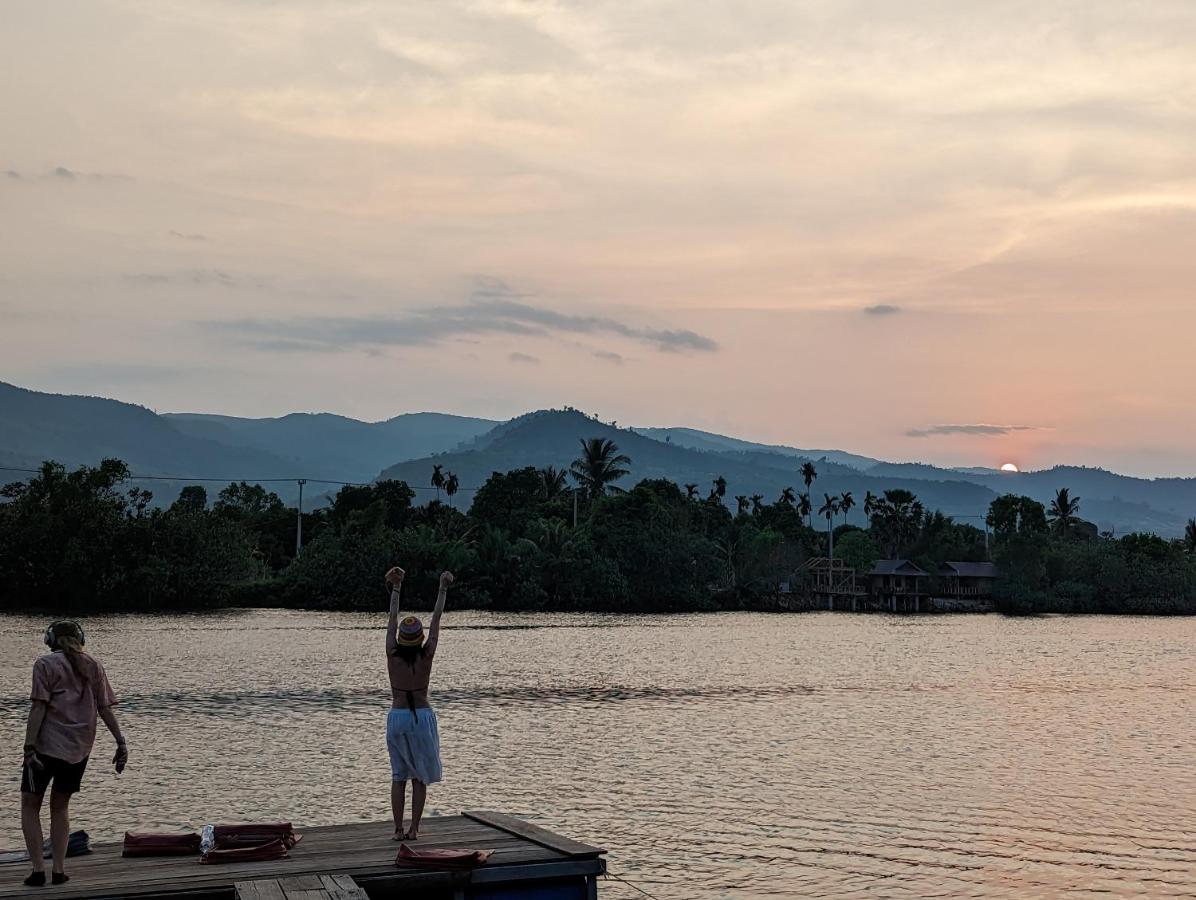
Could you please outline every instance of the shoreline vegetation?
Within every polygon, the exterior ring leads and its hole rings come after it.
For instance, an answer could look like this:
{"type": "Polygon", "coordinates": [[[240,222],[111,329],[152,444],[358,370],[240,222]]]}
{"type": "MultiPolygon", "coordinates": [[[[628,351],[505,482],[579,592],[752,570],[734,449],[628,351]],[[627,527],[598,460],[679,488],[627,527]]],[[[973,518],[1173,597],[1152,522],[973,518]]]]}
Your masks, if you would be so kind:
{"type": "Polygon", "coordinates": [[[409,484],[393,480],[340,488],[329,506],[302,514],[302,548],[297,552],[298,511],[258,484],[230,483],[211,500],[204,486],[188,485],[169,508],[153,508],[151,492],[129,485],[129,467],[115,458],[69,471],[59,463],[45,461],[36,475],[0,488],[0,612],[179,612],[238,607],[377,611],[385,601],[381,573],[401,560],[412,596],[433,596],[438,573],[447,568],[460,574],[455,607],[509,611],[680,612],[727,610],[794,611],[819,608],[806,563],[829,555],[864,574],[880,559],[907,559],[930,574],[949,561],[996,563],[993,607],[1011,615],[1053,613],[1196,614],[1196,518],[1179,541],[1148,534],[1105,535],[1080,517],[1080,499],[1061,489],[1049,508],[1030,498],[1005,494],[992,503],[983,529],[924,508],[913,493],[899,489],[855,499],[850,493],[813,499],[818,470],[808,460],[794,470],[794,484],[775,499],[728,494],[734,487],[718,475],[706,486],[646,478],[627,491],[615,485],[632,473],[632,463],[609,438],[584,440],[570,469],[528,467],[494,474],[477,489],[467,510],[456,508],[457,477],[436,466],[430,474],[438,499],[417,507],[409,484]],[[867,525],[849,524],[849,513],[858,505],[867,525]]]}

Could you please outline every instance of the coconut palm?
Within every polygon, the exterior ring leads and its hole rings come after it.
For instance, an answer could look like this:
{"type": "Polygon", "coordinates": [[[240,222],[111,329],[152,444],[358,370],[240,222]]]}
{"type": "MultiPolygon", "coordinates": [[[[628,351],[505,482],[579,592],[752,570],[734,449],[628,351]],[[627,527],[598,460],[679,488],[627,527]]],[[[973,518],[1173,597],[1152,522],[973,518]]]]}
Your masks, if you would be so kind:
{"type": "Polygon", "coordinates": [[[737,506],[737,515],[745,515],[749,506],[749,498],[745,495],[737,495],[735,498],[737,506]]]}
{"type": "Polygon", "coordinates": [[[445,479],[444,488],[445,492],[449,500],[450,508],[452,505],[452,497],[458,492],[459,486],[459,480],[455,473],[449,472],[445,479]]]}
{"type": "Polygon", "coordinates": [[[727,487],[727,482],[724,476],[719,475],[712,483],[712,497],[716,497],[721,500],[726,495],[727,487]]]}
{"type": "Polygon", "coordinates": [[[815,466],[811,461],[807,460],[801,466],[799,471],[808,493],[812,484],[818,476],[815,466]]]}
{"type": "Polygon", "coordinates": [[[1196,517],[1188,520],[1185,530],[1184,539],[1184,546],[1189,553],[1196,555],[1196,517]]]}
{"type": "Polygon", "coordinates": [[[794,489],[790,487],[784,487],[778,501],[781,504],[788,507],[793,507],[796,501],[796,495],[794,489]]]}
{"type": "Polygon", "coordinates": [[[762,510],[763,495],[759,494],[751,495],[752,513],[758,515],[762,510]]]}
{"type": "Polygon", "coordinates": [[[869,489],[866,493],[863,504],[863,511],[871,526],[872,518],[877,509],[878,499],[869,489]]]}
{"type": "MultiPolygon", "coordinates": [[[[809,492],[798,495],[797,508],[799,516],[808,518],[812,517],[813,506],[809,492]]],[[[812,522],[812,518],[809,520],[812,522]]]]}
{"type": "Polygon", "coordinates": [[[833,517],[838,513],[840,501],[838,497],[834,497],[829,494],[824,494],[825,500],[824,504],[818,509],[818,515],[826,517],[828,534],[828,555],[833,559],[833,517]]]}
{"type": "Polygon", "coordinates": [[[571,474],[585,494],[592,500],[610,493],[623,493],[622,489],[615,486],[614,482],[629,474],[630,470],[624,467],[631,464],[630,458],[620,453],[616,444],[608,438],[581,439],[582,455],[571,464],[571,474]]]}
{"type": "Polygon", "coordinates": [[[687,484],[685,486],[687,499],[692,500],[697,499],[698,488],[697,484],[687,484]]]}
{"type": "Polygon", "coordinates": [[[845,524],[847,523],[849,511],[857,505],[850,491],[845,491],[840,498],[840,509],[844,515],[845,519],[845,524]]]}
{"type": "Polygon", "coordinates": [[[1077,522],[1080,505],[1080,498],[1070,496],[1069,488],[1061,488],[1057,492],[1048,509],[1048,518],[1058,534],[1066,534],[1070,532],[1072,527],[1077,522]]]}
{"type": "Polygon", "coordinates": [[[875,500],[873,506],[872,529],[889,557],[893,557],[915,540],[922,525],[925,511],[923,505],[912,492],[902,489],[885,490],[883,497],[875,500]]]}
{"type": "MultiPolygon", "coordinates": [[[[807,460],[800,467],[799,472],[806,488],[807,496],[810,492],[811,487],[817,476],[817,472],[815,466],[811,461],[807,460]]],[[[812,511],[807,512],[810,517],[809,522],[811,528],[812,526],[812,511]]]]}
{"type": "Polygon", "coordinates": [[[440,491],[445,485],[445,477],[442,471],[443,465],[434,465],[431,481],[431,485],[436,489],[437,495],[439,501],[440,491]]]}
{"type": "Polygon", "coordinates": [[[559,470],[552,466],[547,466],[539,470],[545,500],[551,500],[563,494],[567,488],[567,478],[568,472],[563,469],[559,470]]]}

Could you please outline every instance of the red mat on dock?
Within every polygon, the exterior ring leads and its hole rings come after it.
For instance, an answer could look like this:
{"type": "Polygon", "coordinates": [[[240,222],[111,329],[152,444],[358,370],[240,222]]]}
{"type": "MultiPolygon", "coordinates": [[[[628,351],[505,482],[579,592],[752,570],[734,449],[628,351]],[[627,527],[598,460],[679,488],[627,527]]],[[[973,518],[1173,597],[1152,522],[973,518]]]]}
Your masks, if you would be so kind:
{"type": "Polygon", "coordinates": [[[490,850],[476,850],[414,849],[404,843],[400,846],[395,862],[397,866],[407,868],[434,869],[470,869],[484,864],[494,851],[490,850]]]}
{"type": "Polygon", "coordinates": [[[288,857],[290,851],[302,838],[293,831],[291,823],[267,823],[217,826],[213,829],[215,845],[202,856],[200,863],[227,863],[276,860],[288,857]]]}
{"type": "Polygon", "coordinates": [[[199,853],[201,840],[199,833],[183,834],[125,833],[123,844],[122,857],[146,857],[191,855],[199,853]]]}

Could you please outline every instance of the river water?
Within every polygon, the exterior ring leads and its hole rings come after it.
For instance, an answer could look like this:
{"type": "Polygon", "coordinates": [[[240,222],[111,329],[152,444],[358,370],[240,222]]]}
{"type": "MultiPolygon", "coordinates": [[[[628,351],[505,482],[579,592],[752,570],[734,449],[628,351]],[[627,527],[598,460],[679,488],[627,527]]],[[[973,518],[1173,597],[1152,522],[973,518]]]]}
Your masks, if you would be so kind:
{"type": "MultiPolygon", "coordinates": [[[[434,674],[433,701],[439,709],[446,781],[430,790],[430,813],[492,808],[520,815],[572,837],[609,848],[610,869],[658,898],[869,897],[1193,896],[1196,892],[1196,759],[1192,753],[1196,620],[1086,617],[1013,620],[993,616],[907,617],[841,614],[723,614],[622,619],[582,615],[506,615],[449,611],[434,674]]],[[[89,647],[105,664],[118,695],[133,758],[123,777],[101,763],[112,749],[105,733],[74,809],[75,825],[106,841],[133,829],[165,829],[238,819],[286,819],[307,825],[388,819],[388,771],[383,732],[388,703],[381,616],[254,610],[191,616],[122,616],[87,620],[89,647]]],[[[16,814],[17,771],[31,664],[40,651],[41,619],[0,617],[0,742],[10,766],[10,813],[0,817],[0,848],[22,846],[16,814]]],[[[612,881],[600,889],[608,900],[643,896],[612,881]]]]}

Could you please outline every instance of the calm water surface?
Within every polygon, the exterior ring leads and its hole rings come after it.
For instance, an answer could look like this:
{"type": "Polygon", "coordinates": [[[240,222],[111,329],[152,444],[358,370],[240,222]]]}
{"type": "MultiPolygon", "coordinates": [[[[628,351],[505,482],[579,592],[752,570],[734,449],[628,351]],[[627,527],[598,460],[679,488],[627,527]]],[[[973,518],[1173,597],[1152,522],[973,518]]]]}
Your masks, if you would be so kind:
{"type": "MultiPolygon", "coordinates": [[[[446,782],[430,790],[431,813],[500,808],[610,850],[610,868],[660,898],[867,897],[1196,896],[1196,757],[1193,753],[1195,620],[1086,618],[1015,621],[995,617],[907,618],[821,614],[781,616],[730,614],[614,620],[595,616],[450,613],[432,684],[441,719],[446,782]]],[[[388,702],[380,616],[237,610],[204,616],[120,617],[87,620],[89,646],[105,663],[118,694],[133,759],[121,778],[99,763],[112,747],[105,734],[75,810],[75,822],[103,840],[129,829],[171,828],[238,819],[287,819],[309,825],[388,818],[388,771],[383,732],[388,702]]],[[[0,617],[0,745],[10,765],[10,815],[0,818],[0,847],[19,847],[17,771],[31,664],[40,651],[41,619],[0,617]]],[[[640,896],[612,881],[601,888],[607,900],[640,896]]]]}

